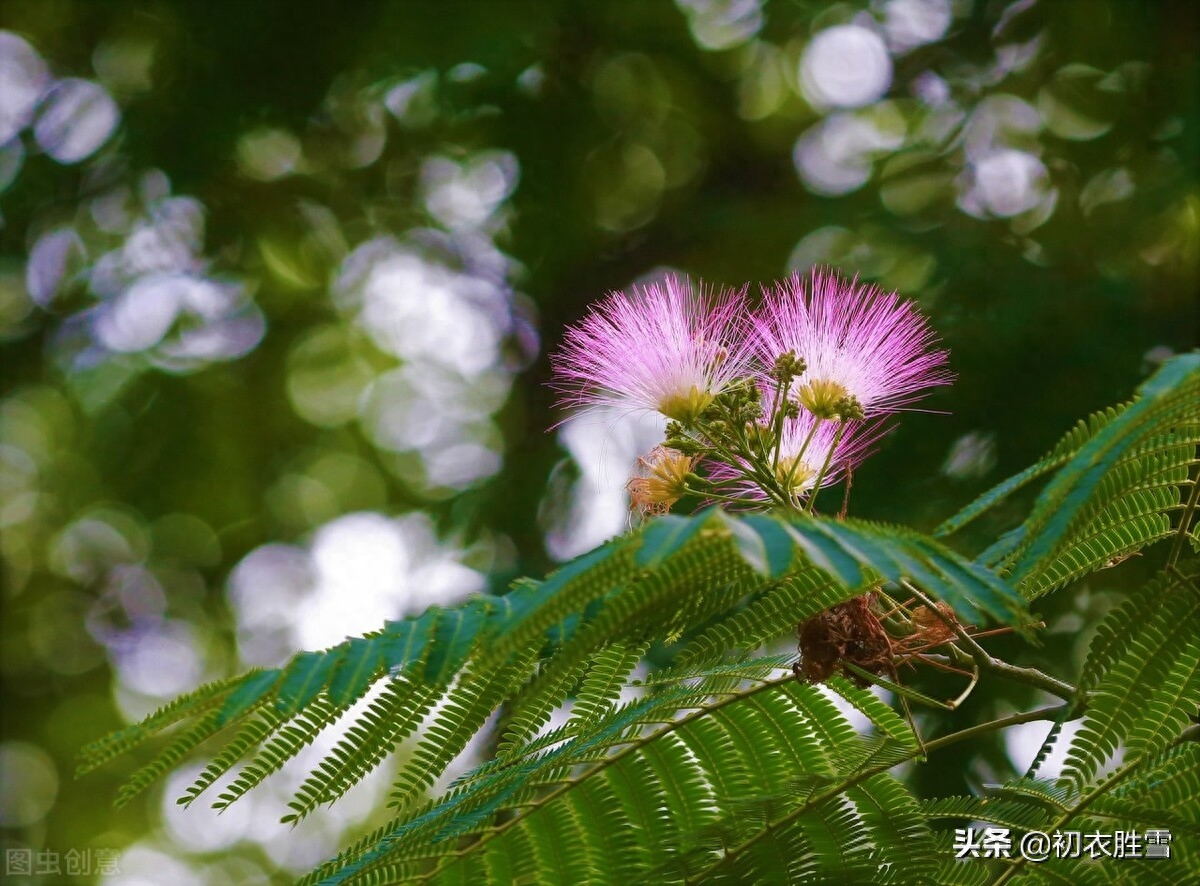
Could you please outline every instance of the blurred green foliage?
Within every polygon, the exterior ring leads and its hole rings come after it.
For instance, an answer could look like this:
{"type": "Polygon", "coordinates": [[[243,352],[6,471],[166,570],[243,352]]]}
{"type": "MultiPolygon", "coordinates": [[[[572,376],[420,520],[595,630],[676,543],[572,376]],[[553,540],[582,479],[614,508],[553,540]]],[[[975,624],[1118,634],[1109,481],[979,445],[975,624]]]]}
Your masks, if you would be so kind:
{"type": "MultiPolygon", "coordinates": [[[[991,483],[1029,463],[1081,415],[1126,397],[1165,355],[1196,346],[1200,332],[1198,7],[1189,0],[989,0],[538,2],[218,3],[9,0],[1,10],[0,339],[4,345],[0,435],[4,714],[3,847],[121,849],[127,875],[146,867],[175,882],[250,882],[310,867],[371,820],[371,799],[292,840],[265,806],[225,828],[164,814],[156,800],[111,813],[117,771],[73,783],[71,757],[79,744],[197,683],[443,600],[546,571],[558,557],[622,529],[622,516],[582,532],[571,519],[613,507],[575,434],[555,434],[546,352],[593,298],[670,267],[719,284],[765,283],[815,262],[831,263],[919,300],[951,350],[958,383],[906,418],[854,480],[853,513],[928,528],[991,483]]],[[[1020,654],[1047,669],[1082,654],[1079,632],[1125,590],[1102,574],[1046,612],[1051,643],[1020,654]]],[[[1013,766],[999,742],[962,747],[960,788],[1013,766]]],[[[636,454],[615,434],[616,472],[636,454]]]]}

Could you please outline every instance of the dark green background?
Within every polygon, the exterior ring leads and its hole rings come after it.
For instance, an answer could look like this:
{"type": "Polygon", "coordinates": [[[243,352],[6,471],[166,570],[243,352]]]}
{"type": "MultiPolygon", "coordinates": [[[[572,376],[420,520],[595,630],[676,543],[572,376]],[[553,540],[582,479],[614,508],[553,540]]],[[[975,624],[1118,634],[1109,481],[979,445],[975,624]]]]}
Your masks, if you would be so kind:
{"type": "MultiPolygon", "coordinates": [[[[393,514],[425,508],[446,536],[511,540],[488,578],[500,590],[514,576],[552,568],[539,519],[549,476],[566,454],[549,429],[558,419],[547,387],[548,357],[564,327],[609,290],[666,265],[716,283],[753,285],[780,278],[794,246],[814,230],[836,225],[846,231],[843,246],[820,258],[920,300],[950,351],[957,382],[922,404],[947,414],[910,413],[856,477],[852,502],[855,515],[929,528],[989,485],[1020,469],[1086,413],[1126,398],[1167,351],[1195,348],[1200,327],[1199,6],[1189,0],[1042,0],[1004,19],[1007,3],[960,2],[946,36],[898,58],[889,98],[909,123],[910,140],[880,154],[864,187],[827,198],[806,190],[792,163],[792,147],[821,118],[786,83],[780,99],[748,120],[740,96],[749,45],[771,51],[792,72],[810,34],[883,5],[766,2],[762,27],[739,46],[710,51],[698,45],[682,8],[671,2],[6,2],[0,27],[22,35],[60,76],[91,77],[98,45],[154,47],[148,88],[114,92],[124,115],[117,134],[94,158],[66,167],[39,153],[28,134],[26,164],[1,197],[0,266],[10,291],[3,330],[5,408],[35,401],[66,416],[36,519],[4,530],[3,738],[41,745],[57,764],[58,799],[46,820],[4,831],[4,846],[121,847],[145,839],[185,857],[162,835],[157,795],[114,813],[112,795],[131,760],[77,782],[70,777],[72,751],[86,740],[121,724],[112,700],[114,674],[96,646],[94,667],[61,671],[30,637],[42,630],[66,645],[93,643],[83,626],[87,602],[103,595],[104,577],[73,581],[48,565],[55,538],[76,516],[101,501],[148,525],[173,512],[202,520],[219,539],[218,554],[152,560],[172,617],[201,625],[218,672],[239,669],[224,583],[232,567],[260,544],[303,541],[313,527],[279,517],[265,502],[285,473],[325,451],[349,453],[371,465],[376,492],[341,504],[393,514]],[[414,193],[422,158],[510,151],[521,167],[495,246],[520,263],[508,282],[537,306],[538,356],[516,378],[496,421],[503,434],[503,468],[465,491],[442,495],[392,469],[354,423],[319,429],[294,410],[286,393],[289,351],[315,326],[349,323],[329,302],[336,259],[301,247],[300,198],[328,208],[348,246],[433,223],[414,193]],[[253,297],[268,320],[263,342],[241,359],[170,373],[130,358],[111,396],[97,398],[62,364],[58,332],[72,315],[95,302],[82,282],[66,287],[49,311],[23,304],[19,290],[29,249],[44,230],[74,218],[97,191],[96,164],[113,162],[111,176],[131,180],[150,167],[163,170],[175,193],[200,199],[206,209],[205,253],[216,270],[253,283],[253,297]],[[922,112],[910,85],[924,70],[944,77],[954,101],[967,115],[989,94],[1009,94],[1035,104],[1066,64],[1086,65],[1106,74],[1130,62],[1146,63],[1125,90],[1075,95],[1090,116],[1110,124],[1102,136],[1068,139],[1044,129],[1022,146],[1039,154],[1058,193],[1053,215],[1029,232],[1007,218],[976,219],[954,205],[963,156],[952,137],[937,148],[913,144],[922,112]],[[387,142],[378,160],[354,169],[337,162],[337,96],[380,96],[389,85],[422,72],[436,78],[428,120],[408,126],[383,112],[387,142]],[[307,154],[335,159],[270,182],[252,180],[238,168],[238,139],[259,128],[291,131],[307,154]],[[634,187],[629,197],[633,220],[606,226],[596,214],[630,186],[619,163],[607,163],[628,144],[659,154],[665,168],[691,170],[647,204],[634,187]],[[880,193],[917,169],[939,182],[919,212],[890,212],[880,193]],[[941,469],[954,440],[974,431],[993,441],[982,470],[949,477],[941,469]],[[1132,193],[1087,213],[1079,195],[1096,175],[1123,166],[1132,177],[1132,193]],[[977,75],[999,52],[1038,39],[1026,66],[981,88],[977,75]],[[303,277],[289,282],[263,259],[264,242],[274,245],[303,277]],[[653,73],[601,89],[605,69],[653,73]],[[482,65],[483,73],[464,82],[447,75],[457,64],[482,65]],[[517,78],[536,65],[542,80],[535,93],[517,78]],[[78,608],[38,604],[60,592],[78,608]]],[[[1064,675],[1079,661],[1082,628],[1155,561],[1154,553],[1045,604],[1051,631],[1038,651],[1001,641],[996,648],[1064,675]]],[[[1010,766],[997,744],[961,747],[936,773],[917,773],[927,790],[948,793],[1010,766]]],[[[249,841],[222,856],[191,858],[216,883],[275,866],[249,841]]],[[[396,359],[360,340],[358,356],[378,372],[396,359]]],[[[22,438],[22,422],[60,421],[10,408],[4,428],[22,438]]],[[[983,542],[1002,522],[985,523],[961,539],[966,550],[983,542]]]]}

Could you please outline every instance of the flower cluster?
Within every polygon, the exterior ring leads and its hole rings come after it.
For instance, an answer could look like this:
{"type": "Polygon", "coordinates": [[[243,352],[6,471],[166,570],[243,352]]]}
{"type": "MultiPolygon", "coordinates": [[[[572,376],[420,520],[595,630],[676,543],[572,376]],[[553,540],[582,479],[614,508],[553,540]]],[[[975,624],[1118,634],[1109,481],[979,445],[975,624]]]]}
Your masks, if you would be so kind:
{"type": "Polygon", "coordinates": [[[765,289],[757,311],[750,310],[746,289],[717,291],[694,286],[684,277],[610,294],[567,332],[562,347],[552,358],[561,405],[578,408],[660,413],[668,419],[666,440],[640,461],[629,488],[633,507],[645,514],[664,513],[687,493],[712,501],[813,511],[818,490],[848,476],[887,429],[887,418],[931,388],[951,382],[946,351],[936,349],[936,337],[914,305],[898,296],[823,269],[804,277],[798,274],[765,289]]]}

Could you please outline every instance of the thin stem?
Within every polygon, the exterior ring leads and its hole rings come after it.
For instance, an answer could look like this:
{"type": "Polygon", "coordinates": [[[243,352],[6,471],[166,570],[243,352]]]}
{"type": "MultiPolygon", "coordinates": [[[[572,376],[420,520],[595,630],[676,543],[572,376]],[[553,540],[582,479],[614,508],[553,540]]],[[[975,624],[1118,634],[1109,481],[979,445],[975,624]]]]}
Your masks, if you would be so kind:
{"type": "MultiPolygon", "coordinates": [[[[803,459],[820,423],[818,419],[810,428],[798,452],[793,456],[792,463],[786,477],[783,481],[783,485],[787,494],[792,497],[792,490],[796,475],[800,467],[804,463],[803,459]]],[[[780,431],[780,436],[782,436],[782,427],[780,431]]]]}
{"type": "Polygon", "coordinates": [[[849,661],[840,662],[844,668],[861,679],[871,682],[897,694],[902,699],[909,698],[927,706],[949,711],[954,709],[946,703],[911,688],[889,680],[877,674],[871,672],[849,661]]]}
{"type": "Polygon", "coordinates": [[[973,679],[977,679],[978,674],[974,672],[962,670],[924,653],[916,652],[918,653],[905,653],[911,658],[904,663],[911,664],[912,657],[928,665],[947,672],[973,679]]]}
{"type": "Polygon", "coordinates": [[[1168,567],[1175,567],[1183,548],[1184,540],[1187,536],[1192,518],[1200,504],[1200,471],[1196,480],[1192,482],[1192,488],[1173,543],[1167,562],[1168,567]]]}
{"type": "MultiPolygon", "coordinates": [[[[954,619],[947,616],[926,596],[908,582],[901,583],[910,592],[953,631],[966,648],[970,658],[979,669],[1013,681],[1020,682],[1039,688],[1067,701],[1075,701],[1077,694],[1076,687],[1034,668],[1016,666],[992,656],[954,619]]],[[[956,649],[950,645],[949,650],[956,649]]]]}
{"type": "Polygon", "coordinates": [[[781,378],[777,383],[770,415],[771,425],[774,431],[774,450],[772,462],[772,470],[777,472],[780,455],[782,440],[782,430],[784,422],[784,415],[780,407],[784,401],[783,392],[785,384],[781,378]]]}
{"type": "Polygon", "coordinates": [[[790,506],[789,502],[782,498],[763,475],[753,454],[748,452],[741,456],[734,453],[711,433],[700,424],[697,428],[709,442],[708,449],[720,456],[729,466],[740,468],[747,477],[759,485],[772,499],[775,503],[784,506],[790,506]]]}
{"type": "Polygon", "coordinates": [[[747,504],[746,499],[714,492],[710,490],[701,490],[689,485],[685,485],[684,489],[686,493],[714,500],[723,501],[739,504],[747,504]]]}
{"type": "Polygon", "coordinates": [[[793,478],[796,467],[803,459],[821,421],[817,420],[811,426],[803,442],[794,459],[792,470],[789,474],[789,481],[793,478]]]}
{"type": "Polygon", "coordinates": [[[827,454],[826,458],[813,486],[806,509],[807,513],[812,514],[815,506],[815,502],[825,476],[844,433],[846,426],[845,420],[841,420],[827,454]]]}
{"type": "Polygon", "coordinates": [[[1067,705],[1050,705],[1031,711],[1021,712],[973,726],[929,742],[926,747],[930,750],[935,750],[1000,729],[1040,720],[1054,720],[1068,710],[1067,705]]]}

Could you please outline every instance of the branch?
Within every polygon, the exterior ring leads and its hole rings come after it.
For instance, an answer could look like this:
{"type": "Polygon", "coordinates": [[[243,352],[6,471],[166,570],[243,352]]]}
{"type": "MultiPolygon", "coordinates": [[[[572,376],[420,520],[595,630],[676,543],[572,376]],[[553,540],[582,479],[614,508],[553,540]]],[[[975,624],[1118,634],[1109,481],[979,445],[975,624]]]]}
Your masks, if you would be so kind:
{"type": "Polygon", "coordinates": [[[1006,679],[1026,684],[1043,690],[1066,701],[1074,701],[1077,696],[1077,687],[1034,668],[1017,666],[992,656],[954,619],[948,617],[927,597],[910,583],[905,580],[902,585],[951,629],[964,646],[971,660],[980,671],[989,672],[1006,679]]]}
{"type": "Polygon", "coordinates": [[[1169,567],[1175,566],[1182,551],[1185,538],[1189,536],[1188,532],[1192,518],[1200,504],[1200,471],[1198,471],[1197,479],[1191,481],[1192,488],[1173,543],[1167,562],[1169,567]]]}

